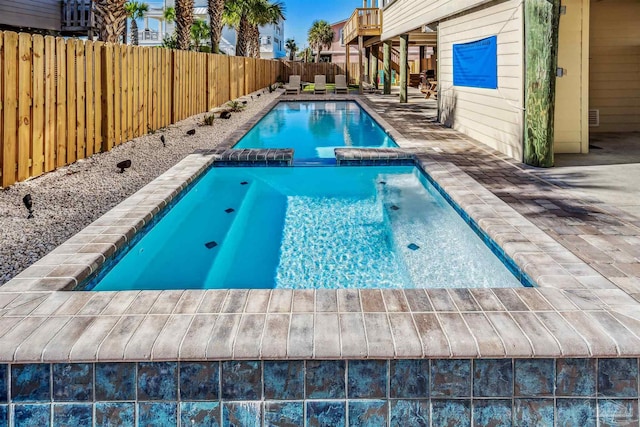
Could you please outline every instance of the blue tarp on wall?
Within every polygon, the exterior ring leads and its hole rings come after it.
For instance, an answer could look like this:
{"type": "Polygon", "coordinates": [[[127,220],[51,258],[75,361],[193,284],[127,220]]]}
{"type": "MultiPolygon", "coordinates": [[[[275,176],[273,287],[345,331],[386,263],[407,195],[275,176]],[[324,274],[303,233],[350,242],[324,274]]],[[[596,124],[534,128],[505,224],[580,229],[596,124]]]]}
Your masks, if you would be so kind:
{"type": "Polygon", "coordinates": [[[469,43],[459,44],[453,44],[453,74],[454,86],[461,86],[482,88],[497,89],[497,35],[469,43]]]}

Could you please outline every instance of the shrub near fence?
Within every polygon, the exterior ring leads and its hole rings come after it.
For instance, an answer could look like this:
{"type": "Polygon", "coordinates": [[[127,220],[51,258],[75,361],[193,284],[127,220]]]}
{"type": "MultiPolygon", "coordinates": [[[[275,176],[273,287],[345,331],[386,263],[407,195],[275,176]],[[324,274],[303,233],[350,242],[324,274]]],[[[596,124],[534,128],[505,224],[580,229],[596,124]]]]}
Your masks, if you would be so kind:
{"type": "Polygon", "coordinates": [[[97,152],[110,150],[113,146],[197,114],[271,84],[281,75],[281,63],[276,61],[179,51],[148,47],[138,47],[10,32],[0,32],[0,176],[2,188],[90,156],[97,152]]]}

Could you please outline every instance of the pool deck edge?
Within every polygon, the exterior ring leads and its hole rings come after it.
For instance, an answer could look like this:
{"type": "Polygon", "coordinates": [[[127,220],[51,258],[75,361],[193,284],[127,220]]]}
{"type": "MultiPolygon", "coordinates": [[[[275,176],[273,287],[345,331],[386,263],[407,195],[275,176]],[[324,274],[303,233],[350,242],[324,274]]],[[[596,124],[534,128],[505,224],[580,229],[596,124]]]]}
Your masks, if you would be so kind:
{"type": "MultiPolygon", "coordinates": [[[[151,220],[213,162],[213,154],[199,153],[190,155],[0,288],[0,363],[174,360],[424,358],[634,357],[640,356],[640,302],[596,271],[451,162],[439,161],[404,136],[357,96],[341,96],[331,100],[356,100],[396,141],[401,149],[415,153],[418,163],[449,195],[514,261],[538,283],[539,288],[495,289],[329,290],[217,290],[100,292],[68,291],[95,271],[102,263],[151,220]]],[[[243,135],[278,102],[299,97],[280,97],[238,130],[243,135]]],[[[233,147],[239,134],[234,133],[220,147],[233,147]]]]}

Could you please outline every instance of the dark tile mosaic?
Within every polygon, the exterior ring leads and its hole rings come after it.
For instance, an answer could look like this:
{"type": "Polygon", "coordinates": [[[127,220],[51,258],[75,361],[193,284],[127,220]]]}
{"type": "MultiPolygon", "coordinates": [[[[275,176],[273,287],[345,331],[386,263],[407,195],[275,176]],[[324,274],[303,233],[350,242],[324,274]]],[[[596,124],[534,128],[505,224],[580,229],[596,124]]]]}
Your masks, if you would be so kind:
{"type": "Polygon", "coordinates": [[[473,425],[478,427],[493,426],[501,426],[506,427],[512,425],[512,407],[511,400],[489,399],[491,400],[476,400],[473,404],[473,425]]]}
{"type": "Polygon", "coordinates": [[[32,427],[36,426],[41,427],[46,427],[51,426],[51,413],[49,404],[19,404],[14,406],[13,411],[13,427],[32,427]]]}
{"type": "Polygon", "coordinates": [[[175,427],[177,424],[177,404],[173,402],[143,402],[138,404],[138,411],[137,416],[138,420],[137,427],[175,427]]]}
{"type": "Polygon", "coordinates": [[[511,397],[513,394],[513,363],[511,359],[478,359],[473,361],[473,395],[477,397],[511,397]]]}
{"type": "Polygon", "coordinates": [[[515,359],[514,392],[515,396],[551,396],[554,392],[555,364],[553,359],[515,359]]]}
{"type": "Polygon", "coordinates": [[[304,402],[301,401],[297,402],[265,402],[264,425],[271,427],[295,427],[304,425],[304,402]]]}
{"type": "Polygon", "coordinates": [[[135,403],[100,402],[95,403],[95,427],[120,427],[133,426],[135,423],[135,403]]]}
{"type": "Polygon", "coordinates": [[[179,370],[180,396],[181,400],[215,400],[219,398],[219,362],[181,362],[179,370]]]}
{"type": "Polygon", "coordinates": [[[307,427],[323,427],[327,426],[338,427],[342,427],[346,426],[346,410],[344,402],[330,401],[312,401],[310,402],[306,402],[307,408],[306,418],[307,418],[307,427]]]}
{"type": "Polygon", "coordinates": [[[222,399],[233,400],[259,400],[262,396],[262,371],[260,362],[254,361],[226,361],[222,363],[222,399]]]}
{"type": "Polygon", "coordinates": [[[135,400],[136,396],[136,363],[95,363],[95,397],[96,401],[116,401],[135,400]]]}
{"type": "Polygon", "coordinates": [[[471,426],[471,404],[469,400],[445,400],[433,399],[431,402],[431,407],[432,425],[442,427],[460,427],[471,426]]]}
{"type": "Polygon", "coordinates": [[[55,404],[53,410],[53,426],[78,427],[82,427],[91,426],[93,422],[93,404],[83,404],[76,403],[72,404],[55,404]]]}
{"type": "Polygon", "coordinates": [[[640,425],[640,417],[638,403],[638,399],[600,399],[598,402],[598,421],[600,427],[619,427],[623,426],[628,427],[640,425]]]}
{"type": "Polygon", "coordinates": [[[218,427],[222,425],[221,420],[221,407],[219,402],[180,402],[180,417],[181,425],[187,427],[218,427]]]}
{"type": "Polygon", "coordinates": [[[532,427],[537,426],[554,426],[554,399],[514,399],[513,416],[513,422],[514,426],[528,426],[532,427]]]}
{"type": "Polygon", "coordinates": [[[336,399],[345,398],[345,361],[306,361],[306,397],[312,399],[322,399],[331,398],[336,399]]]}
{"type": "Polygon", "coordinates": [[[18,364],[11,366],[11,398],[13,402],[42,402],[51,400],[50,385],[50,364],[18,364]]]}
{"type": "Polygon", "coordinates": [[[348,405],[349,417],[349,427],[385,427],[388,423],[388,405],[386,401],[382,400],[364,400],[362,401],[349,401],[348,405]]]}
{"type": "Polygon", "coordinates": [[[390,363],[390,397],[395,398],[423,398],[429,396],[429,360],[392,360],[390,363]]]}
{"type": "Polygon", "coordinates": [[[592,359],[557,359],[556,364],[556,396],[594,396],[596,388],[596,360],[592,359]]]}
{"type": "Polygon", "coordinates": [[[282,400],[300,400],[304,398],[304,361],[266,361],[264,364],[264,389],[265,399],[282,400]]]}
{"type": "Polygon", "coordinates": [[[390,424],[393,426],[404,426],[427,427],[430,425],[429,420],[429,401],[425,399],[426,400],[392,400],[390,406],[390,424]]]}
{"type": "Polygon", "coordinates": [[[92,364],[53,364],[53,401],[93,401],[93,381],[94,373],[92,364]]]}
{"type": "Polygon", "coordinates": [[[569,427],[596,427],[597,423],[596,408],[596,401],[593,399],[574,399],[562,398],[557,400],[556,407],[556,423],[559,425],[569,427]]]}
{"type": "Polygon", "coordinates": [[[0,364],[0,403],[4,403],[8,402],[8,385],[7,381],[8,377],[8,369],[7,365],[0,364]]]}
{"type": "Polygon", "coordinates": [[[241,403],[235,402],[233,403],[223,403],[223,426],[227,427],[260,427],[262,418],[261,402],[243,402],[241,403]]]}
{"type": "Polygon", "coordinates": [[[9,425],[9,409],[8,405],[0,405],[0,427],[8,427],[9,425]]]}
{"type": "Polygon", "coordinates": [[[464,359],[455,359],[451,360],[432,360],[431,365],[431,397],[467,397],[471,396],[471,364],[470,360],[464,359]]]}
{"type": "Polygon", "coordinates": [[[177,363],[173,362],[142,362],[138,364],[138,376],[137,380],[138,394],[138,400],[176,400],[177,396],[177,363]]]}
{"type": "Polygon", "coordinates": [[[597,391],[599,396],[612,397],[638,397],[638,359],[623,358],[619,359],[598,359],[598,382],[597,391]]]}
{"type": "Polygon", "coordinates": [[[348,399],[373,398],[385,398],[387,395],[387,362],[378,360],[355,360],[349,362],[348,369],[348,399]]]}

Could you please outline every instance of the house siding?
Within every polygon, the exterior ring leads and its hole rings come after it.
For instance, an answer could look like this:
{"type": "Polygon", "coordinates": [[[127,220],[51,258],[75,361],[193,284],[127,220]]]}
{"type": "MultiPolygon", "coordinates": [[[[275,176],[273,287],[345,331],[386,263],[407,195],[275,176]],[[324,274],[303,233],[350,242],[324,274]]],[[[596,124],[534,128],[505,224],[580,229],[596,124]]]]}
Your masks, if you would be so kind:
{"type": "Polygon", "coordinates": [[[447,109],[454,105],[452,124],[453,128],[462,132],[517,160],[522,160],[523,152],[523,107],[524,103],[523,88],[523,17],[521,1],[513,0],[492,5],[483,9],[441,22],[438,27],[440,106],[445,118],[447,109]],[[497,35],[498,73],[498,89],[487,89],[453,86],[453,59],[452,48],[453,44],[469,42],[497,35]]]}
{"type": "Polygon", "coordinates": [[[487,0],[398,0],[383,9],[383,25],[382,40],[398,36],[427,24],[435,22],[452,15],[481,5],[488,2],[487,0]]]}
{"type": "Polygon", "coordinates": [[[47,30],[60,31],[61,27],[62,8],[60,0],[5,0],[0,2],[0,24],[18,28],[22,27],[47,30]]]}
{"type": "Polygon", "coordinates": [[[640,131],[640,26],[638,21],[640,16],[640,3],[636,0],[612,0],[605,2],[591,1],[590,47],[590,90],[589,109],[600,109],[600,127],[590,127],[591,132],[625,132],[640,131]]]}

